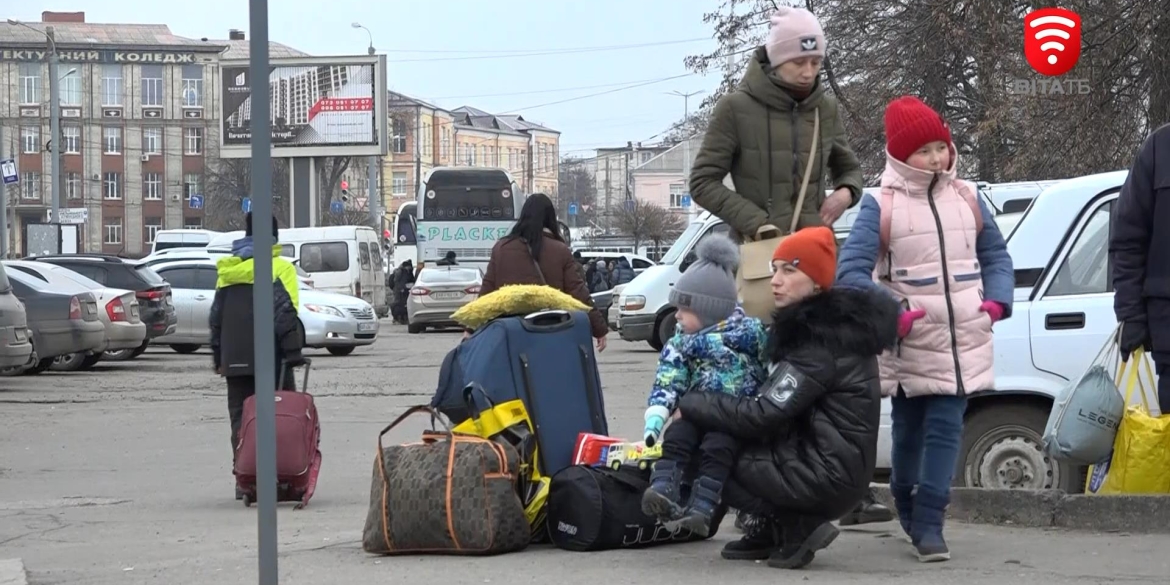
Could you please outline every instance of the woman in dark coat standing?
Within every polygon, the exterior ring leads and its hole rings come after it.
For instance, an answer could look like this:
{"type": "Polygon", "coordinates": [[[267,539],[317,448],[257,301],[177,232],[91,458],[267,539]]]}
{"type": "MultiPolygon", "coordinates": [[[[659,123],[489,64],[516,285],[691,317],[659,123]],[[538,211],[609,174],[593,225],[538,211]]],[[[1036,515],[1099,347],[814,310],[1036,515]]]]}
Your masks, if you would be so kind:
{"type": "MultiPolygon", "coordinates": [[[[578,263],[568,246],[562,240],[553,203],[544,193],[534,193],[526,199],[517,222],[510,234],[495,244],[481,285],[480,296],[485,296],[506,285],[527,284],[543,284],[561,291],[592,307],[593,303],[589,290],[582,278],[578,263]]],[[[599,352],[605,350],[608,327],[605,318],[597,308],[589,310],[590,326],[599,352]]]]}
{"type": "Polygon", "coordinates": [[[777,306],[769,336],[770,375],[755,398],[709,393],[688,392],[679,403],[680,416],[705,429],[733,434],[744,442],[731,479],[724,485],[723,502],[761,519],[747,528],[742,539],[724,546],[722,557],[735,560],[764,560],[778,568],[800,568],[812,562],[815,552],[828,546],[838,535],[831,522],[850,510],[865,496],[875,466],[881,397],[877,356],[896,342],[898,305],[882,292],[833,287],[836,263],[834,234],[826,227],[804,228],[781,242],[773,256],[772,290],[777,306]]]}

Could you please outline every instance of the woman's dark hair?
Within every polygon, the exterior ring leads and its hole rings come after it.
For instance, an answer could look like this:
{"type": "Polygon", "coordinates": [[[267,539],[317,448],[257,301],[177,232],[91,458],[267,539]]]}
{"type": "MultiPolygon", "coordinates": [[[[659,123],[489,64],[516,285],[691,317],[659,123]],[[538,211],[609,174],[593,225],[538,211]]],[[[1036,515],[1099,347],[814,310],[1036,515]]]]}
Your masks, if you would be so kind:
{"type": "Polygon", "coordinates": [[[543,237],[548,235],[563,243],[557,222],[555,206],[549,197],[542,193],[534,193],[528,196],[522,208],[519,219],[509,234],[509,238],[518,238],[523,240],[528,246],[534,259],[539,259],[541,254],[543,237]]]}

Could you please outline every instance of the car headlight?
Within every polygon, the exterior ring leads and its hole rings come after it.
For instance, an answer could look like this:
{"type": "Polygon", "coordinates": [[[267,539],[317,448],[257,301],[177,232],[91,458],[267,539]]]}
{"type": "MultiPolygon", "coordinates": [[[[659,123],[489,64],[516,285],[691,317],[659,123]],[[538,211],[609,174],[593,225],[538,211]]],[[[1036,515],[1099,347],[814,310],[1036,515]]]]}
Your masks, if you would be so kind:
{"type": "Polygon", "coordinates": [[[344,316],[342,312],[336,308],[331,306],[310,304],[304,304],[304,308],[312,312],[327,315],[343,318],[344,316]]]}
{"type": "Polygon", "coordinates": [[[646,298],[641,295],[628,295],[621,298],[622,302],[620,306],[622,311],[636,311],[644,309],[646,305],[646,298]]]}

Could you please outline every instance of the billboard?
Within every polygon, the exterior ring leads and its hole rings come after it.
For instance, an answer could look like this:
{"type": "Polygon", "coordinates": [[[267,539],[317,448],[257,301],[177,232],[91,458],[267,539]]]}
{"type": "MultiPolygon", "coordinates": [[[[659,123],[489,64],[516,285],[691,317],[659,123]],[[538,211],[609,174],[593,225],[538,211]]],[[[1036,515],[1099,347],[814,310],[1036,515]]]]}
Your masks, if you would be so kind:
{"type": "MultiPolygon", "coordinates": [[[[380,156],[388,153],[386,100],[387,94],[385,55],[370,56],[304,57],[271,60],[267,82],[269,87],[272,157],[380,156]]],[[[226,158],[247,158],[251,156],[252,87],[255,83],[247,60],[226,60],[221,62],[220,73],[221,111],[220,156],[226,158]]]]}

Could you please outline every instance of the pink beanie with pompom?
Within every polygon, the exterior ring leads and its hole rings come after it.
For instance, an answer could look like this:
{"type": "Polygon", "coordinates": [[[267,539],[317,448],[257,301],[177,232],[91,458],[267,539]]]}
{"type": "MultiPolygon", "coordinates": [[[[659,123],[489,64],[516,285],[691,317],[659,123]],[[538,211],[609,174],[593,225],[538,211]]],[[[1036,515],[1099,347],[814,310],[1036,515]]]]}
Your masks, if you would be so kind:
{"type": "Polygon", "coordinates": [[[790,7],[780,7],[771,17],[771,25],[765,46],[770,65],[773,69],[788,61],[805,57],[825,57],[826,43],[823,31],[816,17],[806,9],[790,7]]]}

